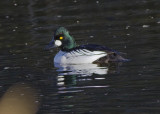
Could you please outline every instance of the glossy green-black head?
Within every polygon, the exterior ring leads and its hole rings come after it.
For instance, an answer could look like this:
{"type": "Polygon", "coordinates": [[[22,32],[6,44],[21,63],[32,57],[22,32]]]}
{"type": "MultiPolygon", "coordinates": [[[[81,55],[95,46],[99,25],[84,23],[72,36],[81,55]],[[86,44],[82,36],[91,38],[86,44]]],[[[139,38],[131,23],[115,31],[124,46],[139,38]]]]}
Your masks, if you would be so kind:
{"type": "Polygon", "coordinates": [[[74,48],[76,45],[75,41],[74,41],[73,37],[70,36],[69,32],[66,28],[62,27],[59,28],[55,31],[54,36],[52,40],[47,47],[47,48],[60,47],[62,51],[63,49],[64,51],[67,50],[74,48]]]}

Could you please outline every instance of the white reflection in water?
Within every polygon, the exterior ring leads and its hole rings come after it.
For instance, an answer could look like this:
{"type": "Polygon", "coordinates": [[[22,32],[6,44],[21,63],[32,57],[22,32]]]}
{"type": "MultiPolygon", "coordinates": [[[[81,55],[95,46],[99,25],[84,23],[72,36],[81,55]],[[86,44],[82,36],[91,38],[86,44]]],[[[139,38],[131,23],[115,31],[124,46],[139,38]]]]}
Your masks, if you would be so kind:
{"type": "Polygon", "coordinates": [[[108,67],[101,67],[96,64],[62,64],[64,65],[58,64],[54,64],[54,66],[58,68],[57,70],[58,74],[57,79],[57,85],[59,86],[58,91],[58,93],[73,93],[82,92],[87,88],[103,88],[110,87],[107,85],[102,85],[104,86],[98,85],[93,85],[76,86],[78,82],[86,81],[90,81],[94,79],[95,80],[104,80],[105,78],[105,76],[102,76],[108,73],[108,67]],[[94,77],[91,75],[96,74],[100,76],[101,77],[94,77]]]}
{"type": "Polygon", "coordinates": [[[26,84],[22,83],[17,83],[19,84],[15,84],[10,87],[5,93],[2,97],[0,101],[0,114],[36,114],[36,113],[38,110],[39,100],[37,98],[37,92],[32,88],[26,84]]]}
{"type": "Polygon", "coordinates": [[[107,86],[88,86],[76,87],[71,87],[67,88],[63,87],[59,88],[59,90],[63,90],[66,89],[64,90],[69,89],[67,90],[71,89],[75,89],[86,88],[105,88],[110,86],[105,85],[107,86]]]}

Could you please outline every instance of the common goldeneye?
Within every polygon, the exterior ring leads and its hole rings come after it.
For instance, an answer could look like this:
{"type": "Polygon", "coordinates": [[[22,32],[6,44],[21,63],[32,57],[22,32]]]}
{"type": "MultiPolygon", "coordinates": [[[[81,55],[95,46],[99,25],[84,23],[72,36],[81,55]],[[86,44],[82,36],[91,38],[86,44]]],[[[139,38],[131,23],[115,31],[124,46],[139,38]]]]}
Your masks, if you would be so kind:
{"type": "Polygon", "coordinates": [[[121,55],[121,53],[111,49],[105,46],[98,45],[94,44],[90,44],[77,46],[74,39],[69,33],[69,32],[66,28],[62,27],[60,27],[55,31],[53,39],[51,41],[47,47],[46,45],[46,49],[50,49],[55,47],[59,47],[60,49],[60,50],[56,55],[54,58],[54,63],[63,64],[73,64],[90,63],[107,63],[111,61],[114,62],[119,62],[128,61],[128,59],[123,58],[121,55]]]}

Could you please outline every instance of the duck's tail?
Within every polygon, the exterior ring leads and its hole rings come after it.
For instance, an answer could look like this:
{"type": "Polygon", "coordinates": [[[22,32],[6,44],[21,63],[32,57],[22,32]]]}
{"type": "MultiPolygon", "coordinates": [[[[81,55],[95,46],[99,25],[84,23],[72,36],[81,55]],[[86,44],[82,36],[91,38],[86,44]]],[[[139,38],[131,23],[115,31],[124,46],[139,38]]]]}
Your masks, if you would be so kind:
{"type": "Polygon", "coordinates": [[[113,52],[111,53],[110,53],[107,55],[108,63],[109,61],[114,62],[127,62],[131,60],[129,59],[127,59],[121,56],[123,54],[118,54],[113,52]]]}
{"type": "Polygon", "coordinates": [[[98,59],[99,60],[94,61],[94,63],[103,63],[101,64],[106,63],[108,64],[110,62],[127,62],[131,60],[129,59],[125,59],[125,58],[120,55],[122,54],[118,54],[114,52],[109,52],[111,53],[107,53],[109,54],[103,57],[98,59]]]}

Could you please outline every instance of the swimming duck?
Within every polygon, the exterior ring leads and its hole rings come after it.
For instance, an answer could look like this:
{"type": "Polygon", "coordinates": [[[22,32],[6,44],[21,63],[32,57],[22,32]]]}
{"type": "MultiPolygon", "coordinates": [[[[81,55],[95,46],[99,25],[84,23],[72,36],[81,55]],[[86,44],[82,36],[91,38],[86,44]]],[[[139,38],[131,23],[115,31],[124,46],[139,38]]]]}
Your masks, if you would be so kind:
{"type": "Polygon", "coordinates": [[[91,63],[102,63],[115,62],[119,62],[128,61],[128,59],[123,58],[121,55],[121,53],[111,49],[105,46],[97,45],[98,44],[93,44],[79,45],[81,46],[76,45],[74,38],[70,35],[68,30],[62,26],[55,31],[53,39],[51,41],[47,47],[46,45],[46,49],[50,49],[55,47],[59,47],[60,49],[60,50],[56,55],[54,58],[54,63],[61,64],[74,64],[91,63]]]}

